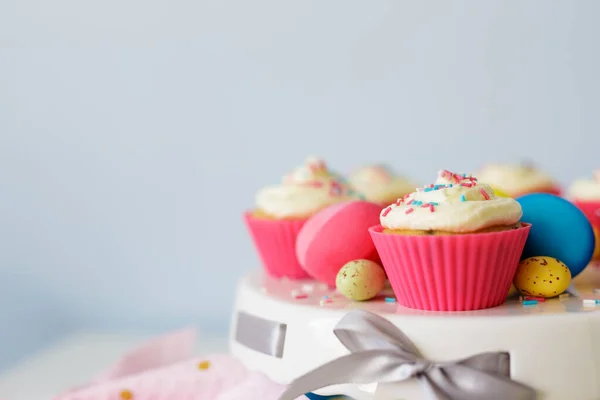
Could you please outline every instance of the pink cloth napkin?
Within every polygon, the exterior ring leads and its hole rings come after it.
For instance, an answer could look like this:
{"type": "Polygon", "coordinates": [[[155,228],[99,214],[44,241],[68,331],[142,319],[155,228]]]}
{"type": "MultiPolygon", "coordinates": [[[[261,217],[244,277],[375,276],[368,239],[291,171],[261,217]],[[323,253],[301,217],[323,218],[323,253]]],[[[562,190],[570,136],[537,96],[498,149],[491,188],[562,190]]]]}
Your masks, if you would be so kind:
{"type": "Polygon", "coordinates": [[[215,354],[191,359],[195,341],[195,331],[181,331],[154,340],[128,353],[112,368],[90,384],[59,396],[54,400],[242,400],[276,400],[286,387],[270,380],[264,374],[247,370],[238,360],[229,355],[215,354]]]}

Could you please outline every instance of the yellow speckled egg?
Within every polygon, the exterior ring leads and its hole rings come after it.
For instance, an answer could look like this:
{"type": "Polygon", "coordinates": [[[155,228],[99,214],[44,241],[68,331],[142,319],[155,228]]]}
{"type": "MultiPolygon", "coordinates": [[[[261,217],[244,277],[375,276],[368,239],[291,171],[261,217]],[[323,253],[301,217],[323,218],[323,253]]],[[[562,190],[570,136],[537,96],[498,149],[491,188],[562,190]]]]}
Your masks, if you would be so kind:
{"type": "Polygon", "coordinates": [[[336,279],[336,287],[339,293],[351,300],[362,301],[370,299],[376,296],[384,288],[386,277],[384,270],[380,265],[370,260],[361,259],[351,261],[345,264],[338,273],[336,279]]]}
{"type": "Polygon", "coordinates": [[[594,227],[593,229],[595,238],[595,248],[592,259],[595,260],[596,260],[600,259],[600,233],[598,229],[594,227]]]}
{"type": "Polygon", "coordinates": [[[548,298],[557,296],[564,292],[568,287],[571,281],[571,275],[570,271],[566,265],[560,261],[552,257],[542,256],[528,258],[520,262],[513,282],[518,291],[525,295],[535,296],[548,298]]]}

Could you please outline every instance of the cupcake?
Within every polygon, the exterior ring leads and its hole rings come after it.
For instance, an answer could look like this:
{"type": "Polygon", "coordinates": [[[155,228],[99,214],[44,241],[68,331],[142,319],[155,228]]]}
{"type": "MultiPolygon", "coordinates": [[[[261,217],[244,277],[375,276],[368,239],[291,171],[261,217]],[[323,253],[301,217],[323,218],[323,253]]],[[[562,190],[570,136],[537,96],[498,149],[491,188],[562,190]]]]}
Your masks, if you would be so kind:
{"type": "Polygon", "coordinates": [[[490,185],[495,190],[506,194],[511,197],[518,197],[526,194],[535,193],[548,193],[557,195],[561,195],[561,190],[551,177],[530,164],[524,163],[522,164],[490,164],[485,167],[479,172],[478,177],[480,182],[490,185]]]}
{"type": "Polygon", "coordinates": [[[578,179],[570,186],[568,194],[572,202],[586,215],[593,227],[596,238],[596,249],[594,253],[594,259],[596,260],[600,259],[600,234],[599,236],[600,228],[600,170],[597,170],[594,174],[594,179],[578,179]]]}
{"type": "Polygon", "coordinates": [[[394,174],[389,167],[381,165],[374,165],[361,168],[349,176],[349,182],[352,187],[359,192],[364,195],[366,200],[372,202],[379,204],[384,207],[393,202],[398,198],[412,192],[417,185],[405,178],[394,174]]]}
{"type": "Polygon", "coordinates": [[[453,173],[445,170],[440,172],[436,183],[417,190],[382,210],[379,225],[369,228],[374,242],[399,303],[404,306],[421,310],[454,311],[472,310],[488,308],[502,304],[507,296],[529,232],[529,225],[519,223],[522,213],[520,204],[515,199],[497,197],[491,187],[468,175],[453,173]]]}
{"type": "Polygon", "coordinates": [[[255,201],[256,205],[254,210],[245,213],[245,220],[249,230],[267,273],[271,276],[276,278],[287,277],[293,279],[300,279],[308,276],[298,263],[295,252],[296,238],[303,225],[311,216],[327,206],[338,203],[357,199],[361,197],[343,181],[339,176],[328,169],[324,161],[316,158],[308,158],[305,163],[284,177],[281,184],[264,188],[257,193],[255,201]]]}

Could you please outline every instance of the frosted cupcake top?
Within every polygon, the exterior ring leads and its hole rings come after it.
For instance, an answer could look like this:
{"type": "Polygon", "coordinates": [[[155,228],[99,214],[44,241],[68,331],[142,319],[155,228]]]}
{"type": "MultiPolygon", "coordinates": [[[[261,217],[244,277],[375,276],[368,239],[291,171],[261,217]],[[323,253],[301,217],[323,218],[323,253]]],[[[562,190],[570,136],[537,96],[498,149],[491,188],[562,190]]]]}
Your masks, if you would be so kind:
{"type": "Polygon", "coordinates": [[[257,208],[268,215],[278,218],[303,217],[310,216],[321,209],[333,204],[345,201],[356,200],[361,198],[341,177],[329,170],[323,160],[313,157],[309,157],[302,166],[296,168],[289,174],[284,177],[281,185],[266,187],[257,193],[255,201],[257,208]]]}
{"type": "Polygon", "coordinates": [[[596,170],[594,173],[594,179],[579,179],[574,181],[569,190],[569,196],[576,200],[589,201],[600,201],[600,170],[596,170]]]}
{"type": "Polygon", "coordinates": [[[463,174],[457,174],[444,170],[439,172],[436,182],[407,195],[383,210],[380,215],[381,225],[385,228],[396,230],[434,230],[459,233],[474,232],[488,227],[515,224],[520,220],[522,213],[520,204],[512,198],[506,198],[496,197],[492,188],[485,184],[479,184],[477,178],[463,174]]]}
{"type": "Polygon", "coordinates": [[[384,202],[397,197],[402,196],[413,191],[417,187],[414,183],[403,177],[395,175],[390,168],[383,165],[373,165],[364,167],[351,174],[349,178],[349,182],[356,190],[364,195],[368,201],[379,203],[384,202]]]}
{"type": "Polygon", "coordinates": [[[480,182],[490,185],[511,195],[516,195],[554,188],[555,184],[551,177],[533,166],[526,164],[517,164],[513,165],[507,164],[489,164],[479,172],[478,177],[480,182]]]}

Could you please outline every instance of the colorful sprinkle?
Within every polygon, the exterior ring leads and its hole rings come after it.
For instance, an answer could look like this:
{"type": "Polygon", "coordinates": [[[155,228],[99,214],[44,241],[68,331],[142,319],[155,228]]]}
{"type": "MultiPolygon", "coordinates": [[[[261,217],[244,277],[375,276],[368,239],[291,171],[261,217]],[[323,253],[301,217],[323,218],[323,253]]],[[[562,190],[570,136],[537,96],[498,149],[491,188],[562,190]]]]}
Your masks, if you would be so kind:
{"type": "Polygon", "coordinates": [[[326,304],[332,303],[332,300],[330,299],[325,299],[320,301],[320,306],[322,306],[326,304]]]}
{"type": "Polygon", "coordinates": [[[396,299],[392,297],[386,297],[385,300],[386,303],[392,303],[396,302],[396,299]]]}
{"type": "Polygon", "coordinates": [[[425,192],[429,192],[435,189],[432,188],[424,188],[423,191],[425,192]]]}
{"type": "Polygon", "coordinates": [[[534,300],[540,302],[545,302],[546,300],[546,299],[542,297],[527,296],[526,295],[525,300],[534,300]]]}
{"type": "Polygon", "coordinates": [[[537,305],[538,303],[538,301],[536,300],[524,300],[522,303],[523,306],[528,306],[537,305]]]}
{"type": "Polygon", "coordinates": [[[460,196],[460,198],[462,202],[465,202],[466,200],[466,198],[464,194],[460,196]]]}
{"type": "Polygon", "coordinates": [[[400,206],[403,201],[404,200],[400,198],[398,199],[397,200],[395,204],[396,206],[400,206]]]}
{"type": "Polygon", "coordinates": [[[341,196],[343,192],[343,189],[339,182],[335,181],[331,181],[331,184],[329,194],[332,196],[341,196]]]}
{"type": "Polygon", "coordinates": [[[391,207],[387,207],[382,213],[383,218],[384,217],[387,216],[392,209],[391,207]]]}
{"type": "Polygon", "coordinates": [[[198,369],[201,370],[205,370],[209,369],[211,364],[210,363],[209,361],[205,360],[206,361],[201,361],[198,365],[198,369]]]}
{"type": "Polygon", "coordinates": [[[433,204],[429,204],[429,206],[430,212],[434,212],[435,211],[434,206],[433,204]]]}
{"type": "Polygon", "coordinates": [[[414,202],[414,199],[412,199],[405,204],[410,205],[414,202]]]}
{"type": "Polygon", "coordinates": [[[306,294],[298,294],[293,297],[296,299],[307,299],[308,297],[308,295],[306,294]]]}
{"type": "Polygon", "coordinates": [[[122,390],[120,393],[120,399],[123,400],[133,400],[134,398],[133,393],[129,390],[122,390]]]}
{"type": "Polygon", "coordinates": [[[303,284],[301,288],[304,292],[310,293],[314,291],[314,284],[303,284]]]}
{"type": "Polygon", "coordinates": [[[490,200],[490,196],[488,194],[484,189],[480,189],[480,192],[482,195],[486,200],[490,200]]]}
{"type": "Polygon", "coordinates": [[[415,210],[412,208],[408,208],[405,212],[405,214],[409,214],[413,212],[415,210]]]}

